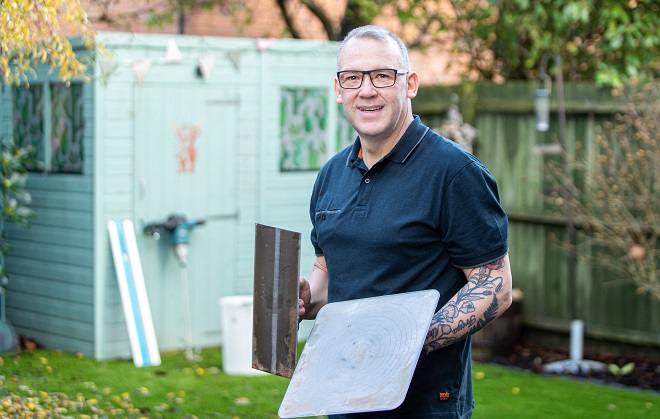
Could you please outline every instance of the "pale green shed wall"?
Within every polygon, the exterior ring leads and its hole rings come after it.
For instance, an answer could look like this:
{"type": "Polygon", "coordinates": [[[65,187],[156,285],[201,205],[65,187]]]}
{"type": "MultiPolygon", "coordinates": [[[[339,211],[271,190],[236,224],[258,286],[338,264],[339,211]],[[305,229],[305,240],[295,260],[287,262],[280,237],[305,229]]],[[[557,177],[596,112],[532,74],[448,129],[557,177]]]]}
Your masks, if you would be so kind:
{"type": "MultiPolygon", "coordinates": [[[[13,247],[6,259],[7,272],[10,279],[6,299],[6,316],[19,334],[52,348],[57,348],[92,355],[94,346],[94,264],[93,181],[95,170],[93,162],[94,150],[94,104],[93,85],[84,85],[84,166],[81,175],[65,174],[30,173],[27,186],[32,195],[32,207],[36,214],[28,230],[16,227],[10,223],[6,223],[6,237],[13,247]]],[[[9,138],[12,134],[12,113],[11,88],[5,86],[2,92],[2,137],[9,138]]],[[[56,74],[50,74],[46,68],[39,68],[35,79],[31,80],[32,89],[56,80],[56,74]]],[[[44,131],[47,137],[51,125],[47,121],[44,131]]],[[[45,107],[46,113],[50,113],[49,104],[46,99],[45,107]]]]}

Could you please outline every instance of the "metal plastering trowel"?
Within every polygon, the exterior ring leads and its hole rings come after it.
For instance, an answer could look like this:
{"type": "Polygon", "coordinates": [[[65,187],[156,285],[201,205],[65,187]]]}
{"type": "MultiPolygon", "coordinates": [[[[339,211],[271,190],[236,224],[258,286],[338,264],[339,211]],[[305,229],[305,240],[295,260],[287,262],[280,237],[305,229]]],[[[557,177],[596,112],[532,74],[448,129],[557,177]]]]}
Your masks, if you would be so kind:
{"type": "Polygon", "coordinates": [[[252,368],[288,378],[292,377],[296,362],[297,348],[298,304],[301,239],[300,233],[256,223],[255,241],[253,316],[252,368]]]}

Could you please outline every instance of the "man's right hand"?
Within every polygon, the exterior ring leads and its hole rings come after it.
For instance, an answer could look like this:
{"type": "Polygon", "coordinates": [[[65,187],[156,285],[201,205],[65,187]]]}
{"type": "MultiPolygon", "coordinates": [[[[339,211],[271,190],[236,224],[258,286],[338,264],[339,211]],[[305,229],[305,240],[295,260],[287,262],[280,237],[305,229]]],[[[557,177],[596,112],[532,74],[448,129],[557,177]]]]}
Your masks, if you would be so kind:
{"type": "Polygon", "coordinates": [[[301,277],[299,281],[299,290],[298,313],[299,321],[305,319],[314,319],[320,308],[327,304],[328,298],[328,272],[324,256],[317,256],[314,262],[314,266],[307,280],[301,277]]]}
{"type": "Polygon", "coordinates": [[[311,288],[309,283],[306,279],[301,277],[299,283],[299,292],[298,309],[298,313],[299,321],[303,320],[305,314],[310,304],[311,300],[311,288]]]}

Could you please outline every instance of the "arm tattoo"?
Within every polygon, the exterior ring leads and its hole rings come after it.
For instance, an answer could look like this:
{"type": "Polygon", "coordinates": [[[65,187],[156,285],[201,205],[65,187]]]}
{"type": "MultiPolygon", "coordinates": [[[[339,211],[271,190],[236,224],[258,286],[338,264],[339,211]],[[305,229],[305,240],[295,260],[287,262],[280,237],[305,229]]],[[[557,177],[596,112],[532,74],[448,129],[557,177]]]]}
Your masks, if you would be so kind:
{"type": "Polygon", "coordinates": [[[448,302],[433,318],[427,336],[430,341],[426,346],[427,352],[452,344],[476,332],[496,318],[499,305],[496,293],[500,291],[504,280],[496,271],[504,267],[504,257],[495,261],[482,266],[468,280],[467,284],[457,293],[456,297],[448,302]],[[493,298],[483,315],[472,314],[476,312],[475,302],[493,298]],[[469,315],[457,322],[456,321],[460,315],[469,315]]]}

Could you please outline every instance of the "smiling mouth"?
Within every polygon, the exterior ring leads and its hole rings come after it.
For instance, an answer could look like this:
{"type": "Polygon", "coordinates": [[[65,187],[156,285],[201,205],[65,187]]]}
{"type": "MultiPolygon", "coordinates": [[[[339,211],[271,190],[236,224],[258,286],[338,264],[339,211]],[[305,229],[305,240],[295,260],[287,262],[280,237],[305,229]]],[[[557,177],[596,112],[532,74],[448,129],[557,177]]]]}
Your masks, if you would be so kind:
{"type": "Polygon", "coordinates": [[[381,106],[379,107],[366,107],[360,108],[360,111],[367,112],[374,112],[383,109],[383,107],[381,106]]]}

